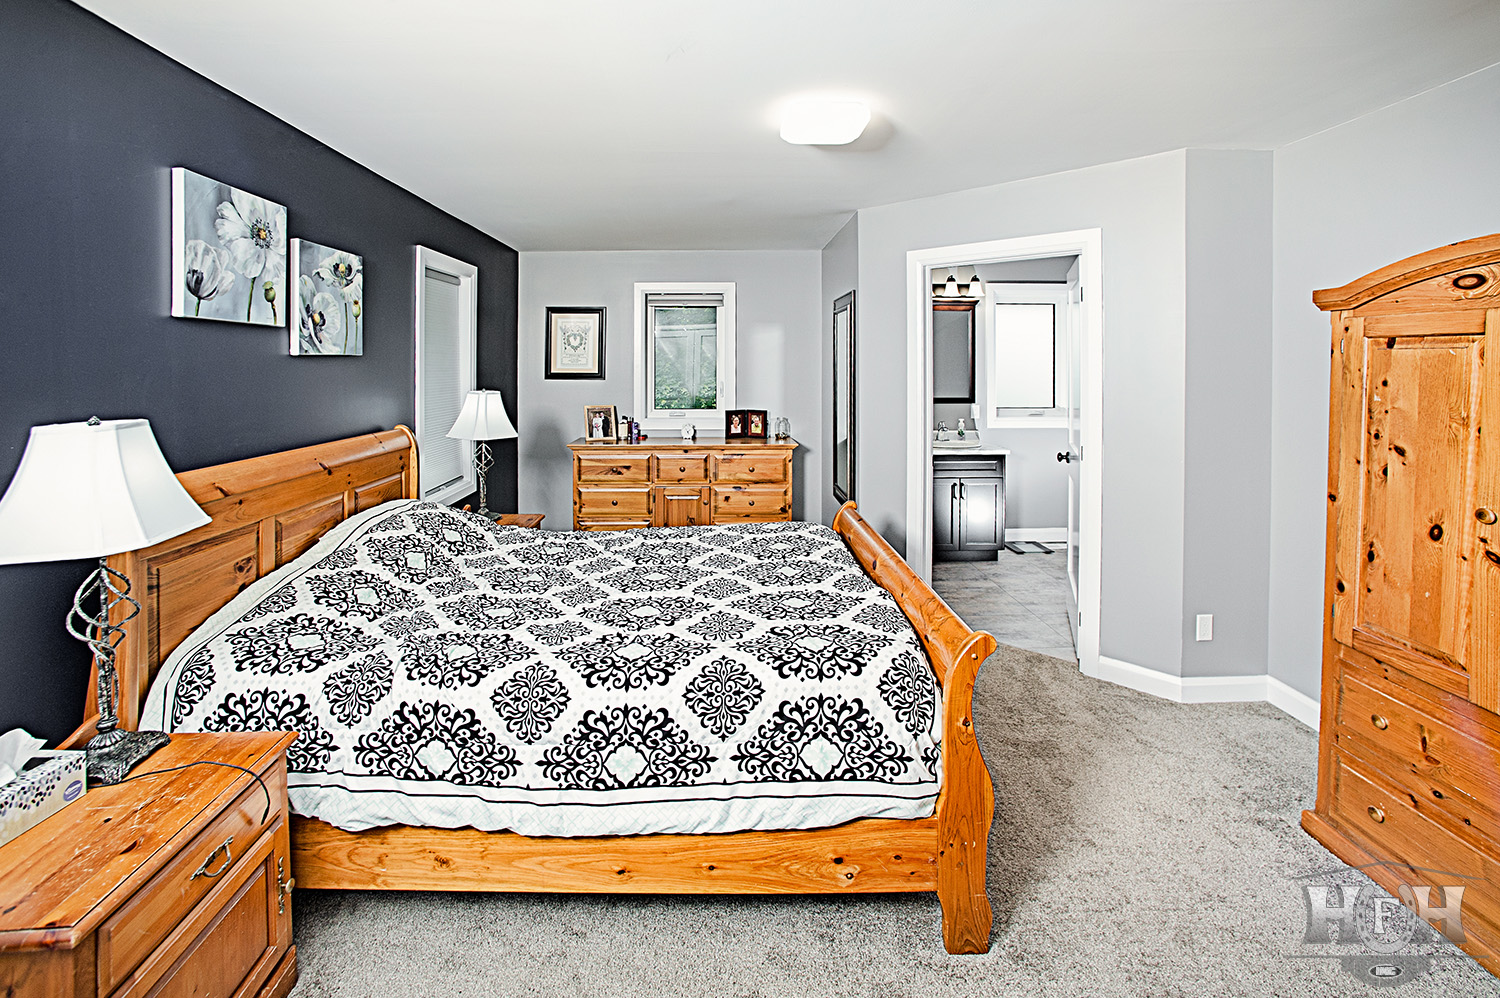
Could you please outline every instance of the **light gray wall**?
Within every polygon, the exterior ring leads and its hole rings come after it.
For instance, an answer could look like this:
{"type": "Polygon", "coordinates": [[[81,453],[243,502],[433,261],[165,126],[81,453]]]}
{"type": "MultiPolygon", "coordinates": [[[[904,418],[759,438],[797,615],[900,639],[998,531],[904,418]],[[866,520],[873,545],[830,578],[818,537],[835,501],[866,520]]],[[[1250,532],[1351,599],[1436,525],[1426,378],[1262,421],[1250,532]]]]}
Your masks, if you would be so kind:
{"type": "Polygon", "coordinates": [[[1399,259],[1454,241],[1500,231],[1500,186],[1495,183],[1500,156],[1500,66],[1495,66],[1277,150],[1274,156],[1274,227],[1272,367],[1272,470],[1269,640],[1269,673],[1311,697],[1319,695],[1322,616],[1329,368],[1329,319],[1311,303],[1312,290],[1339,286],[1399,259]]]}
{"type": "MultiPolygon", "coordinates": [[[[1184,470],[1185,152],[1179,151],[1082,170],[863,210],[859,214],[860,349],[858,355],[861,426],[880,425],[906,412],[906,255],[909,250],[1094,227],[1103,230],[1104,350],[1103,558],[1101,636],[1103,654],[1176,675],[1181,663],[1184,470]]],[[[865,433],[859,445],[861,507],[873,524],[900,549],[905,546],[906,450],[901,436],[865,433]]]]}
{"type": "MultiPolygon", "coordinates": [[[[854,215],[823,249],[821,255],[821,316],[820,321],[822,389],[821,394],[821,419],[817,439],[821,461],[821,509],[813,504],[813,495],[808,496],[808,517],[819,515],[823,522],[830,525],[839,505],[832,493],[832,347],[833,340],[832,311],[834,302],[848,292],[856,291],[854,306],[854,326],[857,346],[861,330],[861,302],[858,292],[858,216],[854,215]]],[[[856,481],[856,501],[860,501],[860,482],[856,481]]],[[[856,425],[856,445],[863,427],[856,425]]]]}
{"type": "MultiPolygon", "coordinates": [[[[571,460],[566,444],[582,435],[584,405],[616,404],[622,414],[633,414],[633,284],[640,281],[732,281],[736,283],[737,406],[767,409],[769,418],[786,415],[800,445],[794,459],[794,517],[820,516],[823,485],[822,381],[819,346],[820,254],[816,251],[720,251],[524,252],[519,255],[518,409],[525,417],[519,421],[518,498],[521,510],[545,513],[547,529],[571,529],[571,460]],[[548,306],[602,306],[606,308],[606,381],[544,380],[545,311],[548,306]]],[[[700,427],[700,432],[722,436],[722,427],[700,427]]]]}
{"type": "Polygon", "coordinates": [[[1187,155],[1186,220],[1187,298],[1184,541],[1182,629],[1184,677],[1265,674],[1269,587],[1271,336],[1272,154],[1268,151],[1190,150],[1187,155]],[[1195,641],[1195,615],[1214,614],[1213,640],[1195,641]]]}

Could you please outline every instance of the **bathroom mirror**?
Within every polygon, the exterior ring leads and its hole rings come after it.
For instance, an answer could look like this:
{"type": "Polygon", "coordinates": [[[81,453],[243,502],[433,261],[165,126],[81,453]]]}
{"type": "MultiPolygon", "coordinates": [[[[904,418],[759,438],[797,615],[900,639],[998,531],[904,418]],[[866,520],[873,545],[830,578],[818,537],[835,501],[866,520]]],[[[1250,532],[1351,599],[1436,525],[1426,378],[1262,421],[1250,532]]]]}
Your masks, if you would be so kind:
{"type": "Polygon", "coordinates": [[[854,500],[855,460],[855,326],[854,305],[855,293],[851,291],[835,301],[833,309],[833,374],[832,415],[833,495],[841,503],[854,500]]]}
{"type": "Polygon", "coordinates": [[[975,400],[974,393],[975,381],[973,360],[975,351],[974,334],[975,302],[934,302],[932,315],[933,345],[933,402],[943,404],[972,404],[975,400]]]}

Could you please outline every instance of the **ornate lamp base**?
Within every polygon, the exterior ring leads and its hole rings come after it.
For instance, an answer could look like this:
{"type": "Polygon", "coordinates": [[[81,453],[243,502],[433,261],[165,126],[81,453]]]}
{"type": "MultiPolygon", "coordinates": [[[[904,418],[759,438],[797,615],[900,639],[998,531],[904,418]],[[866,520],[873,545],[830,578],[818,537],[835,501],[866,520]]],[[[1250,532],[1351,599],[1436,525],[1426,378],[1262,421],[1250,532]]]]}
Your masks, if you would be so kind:
{"type": "Polygon", "coordinates": [[[136,765],[170,742],[170,735],[160,731],[131,731],[117,728],[97,735],[85,746],[87,779],[91,785],[111,785],[121,782],[136,765]]]}

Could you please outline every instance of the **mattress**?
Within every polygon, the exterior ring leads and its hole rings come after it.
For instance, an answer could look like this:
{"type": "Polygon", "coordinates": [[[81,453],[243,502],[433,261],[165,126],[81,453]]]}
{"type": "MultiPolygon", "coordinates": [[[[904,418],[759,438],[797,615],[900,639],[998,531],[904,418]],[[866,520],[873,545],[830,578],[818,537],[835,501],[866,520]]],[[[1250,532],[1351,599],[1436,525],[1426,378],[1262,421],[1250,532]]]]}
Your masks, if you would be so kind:
{"type": "Polygon", "coordinates": [[[796,522],[564,533],[497,526],[480,517],[431,503],[401,499],[350,517],[305,554],[248,587],[173,650],[149,691],[141,726],[173,731],[296,730],[288,756],[291,810],[350,831],[395,824],[509,830],[532,836],[580,836],[815,828],[865,817],[915,818],[932,815],[939,786],[940,694],[916,635],[891,596],[867,578],[836,533],[821,525],[796,522]]]}

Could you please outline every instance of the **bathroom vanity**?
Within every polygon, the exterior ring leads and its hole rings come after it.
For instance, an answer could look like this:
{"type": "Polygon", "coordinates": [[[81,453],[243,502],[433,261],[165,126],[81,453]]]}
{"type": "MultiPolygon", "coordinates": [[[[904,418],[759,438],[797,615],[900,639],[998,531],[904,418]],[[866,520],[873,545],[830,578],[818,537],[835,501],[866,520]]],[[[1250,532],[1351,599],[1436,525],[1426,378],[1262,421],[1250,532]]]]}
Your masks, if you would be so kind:
{"type": "Polygon", "coordinates": [[[933,443],[933,552],[936,560],[995,560],[1004,542],[1005,516],[1005,472],[1008,449],[989,447],[963,447],[933,443]]]}

